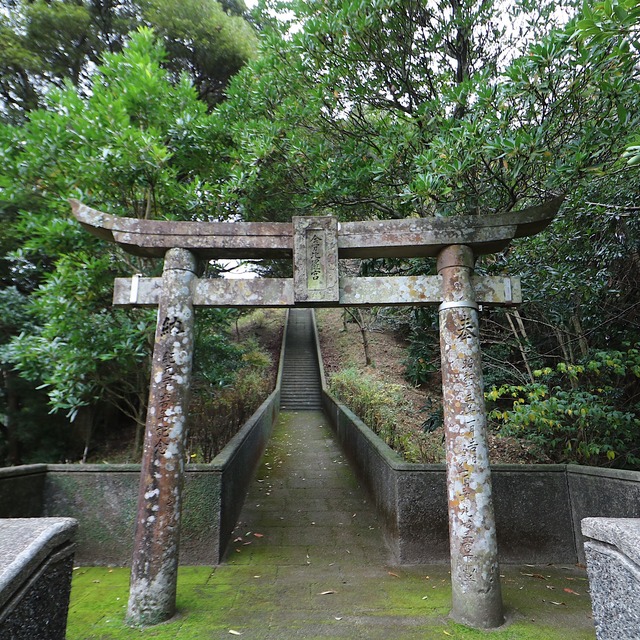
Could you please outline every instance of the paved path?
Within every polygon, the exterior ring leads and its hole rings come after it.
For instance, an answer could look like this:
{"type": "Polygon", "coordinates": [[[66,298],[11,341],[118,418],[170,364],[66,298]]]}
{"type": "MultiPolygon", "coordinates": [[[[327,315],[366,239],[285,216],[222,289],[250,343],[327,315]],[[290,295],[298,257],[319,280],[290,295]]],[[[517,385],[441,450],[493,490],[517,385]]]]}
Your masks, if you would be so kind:
{"type": "Polygon", "coordinates": [[[568,567],[502,567],[502,583],[510,624],[493,635],[464,628],[448,619],[451,593],[448,566],[390,567],[379,521],[352,473],[321,413],[312,412],[282,413],[264,459],[251,486],[239,524],[224,563],[214,567],[180,567],[178,583],[178,616],[166,623],[140,632],[123,625],[128,586],[127,569],[85,568],[75,571],[68,640],[119,640],[146,637],[162,640],[221,640],[239,635],[245,640],[335,639],[400,640],[436,639],[477,640],[490,637],[499,640],[595,640],[584,572],[568,567]]]}
{"type": "MultiPolygon", "coordinates": [[[[265,639],[312,638],[365,638],[369,640],[484,637],[481,632],[464,631],[446,619],[450,609],[450,579],[448,565],[397,568],[390,565],[381,525],[372,506],[341,451],[323,413],[314,411],[282,413],[260,468],[251,487],[225,562],[215,570],[213,580],[231,584],[239,591],[225,619],[233,630],[241,629],[244,637],[265,639]]],[[[543,597],[536,597],[536,624],[557,626],[559,615],[576,639],[594,636],[587,602],[575,608],[544,604],[558,594],[547,591],[545,584],[534,584],[543,597]]],[[[532,594],[531,570],[513,569],[502,570],[508,608],[515,606],[520,610],[512,616],[520,619],[532,594]]],[[[523,638],[512,626],[505,637],[523,638]]],[[[563,637],[555,632],[535,638],[563,637]]],[[[557,580],[565,580],[563,568],[557,580]]]]}
{"type": "MultiPolygon", "coordinates": [[[[407,637],[398,632],[426,624],[419,611],[432,586],[423,577],[418,579],[419,593],[409,594],[394,615],[389,598],[401,575],[387,564],[389,555],[383,540],[382,529],[372,506],[349,466],[321,411],[282,413],[256,478],[250,490],[225,562],[227,566],[250,566],[256,582],[266,581],[265,595],[267,610],[261,613],[263,627],[259,638],[376,638],[407,637]]],[[[239,627],[253,626],[252,620],[261,607],[247,601],[247,621],[237,620],[239,627]]],[[[439,602],[443,614],[447,613],[448,603],[439,602]]]]}

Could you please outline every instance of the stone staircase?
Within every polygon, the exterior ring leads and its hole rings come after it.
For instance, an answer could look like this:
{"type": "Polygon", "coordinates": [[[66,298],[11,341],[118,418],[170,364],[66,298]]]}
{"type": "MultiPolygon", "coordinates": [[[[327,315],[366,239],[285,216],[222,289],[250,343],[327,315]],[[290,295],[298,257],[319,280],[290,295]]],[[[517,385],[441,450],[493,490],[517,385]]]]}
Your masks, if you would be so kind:
{"type": "Polygon", "coordinates": [[[284,411],[313,411],[322,410],[321,391],[321,381],[313,331],[312,309],[292,309],[289,313],[289,319],[285,343],[285,351],[282,378],[280,408],[284,411]]]}

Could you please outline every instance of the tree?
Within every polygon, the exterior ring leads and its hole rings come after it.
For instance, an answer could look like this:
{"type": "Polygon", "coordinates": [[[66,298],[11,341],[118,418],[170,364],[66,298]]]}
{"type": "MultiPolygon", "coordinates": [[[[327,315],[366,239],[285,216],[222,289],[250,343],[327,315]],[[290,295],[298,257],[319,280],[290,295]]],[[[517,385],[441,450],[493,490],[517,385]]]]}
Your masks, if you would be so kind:
{"type": "Polygon", "coordinates": [[[62,88],[67,81],[85,90],[103,53],[115,53],[122,50],[127,33],[142,25],[154,27],[161,36],[170,55],[165,62],[177,78],[184,71],[188,72],[203,98],[212,106],[222,98],[222,90],[230,78],[254,54],[256,43],[255,31],[244,18],[246,11],[242,1],[221,4],[214,0],[190,0],[183,2],[172,0],[55,0],[19,0],[4,8],[0,16],[0,113],[11,120],[20,120],[27,113],[43,105],[47,93],[53,86],[62,88]]]}
{"type": "Polygon", "coordinates": [[[65,412],[74,423],[86,422],[85,435],[90,436],[93,415],[100,406],[111,405],[139,424],[143,424],[154,313],[111,309],[113,276],[135,273],[157,275],[160,265],[127,255],[87,234],[71,218],[68,197],[79,197],[109,211],[133,216],[184,219],[208,219],[216,181],[224,170],[224,138],[185,74],[175,85],[171,74],[161,66],[166,54],[149,29],[142,29],[127,42],[122,53],[104,54],[104,62],[95,70],[87,92],[71,86],[47,92],[47,108],[34,111],[24,124],[0,127],[0,153],[3,169],[0,194],[0,209],[8,231],[4,257],[3,286],[20,302],[25,321],[4,329],[0,357],[4,371],[17,370],[21,376],[46,391],[52,410],[65,412]]]}
{"type": "Polygon", "coordinates": [[[168,53],[167,66],[177,76],[186,70],[198,91],[199,97],[211,107],[223,99],[225,89],[229,81],[254,54],[257,43],[254,28],[244,19],[242,8],[235,3],[223,4],[209,0],[143,0],[141,4],[146,21],[152,26],[163,39],[168,53]]]}
{"type": "MultiPolygon", "coordinates": [[[[263,54],[232,81],[229,100],[219,108],[237,147],[237,158],[223,192],[225,206],[250,219],[286,220],[292,215],[332,212],[345,219],[472,215],[509,211],[540,202],[556,193],[566,193],[565,205],[555,223],[541,236],[515,242],[507,252],[478,260],[477,271],[492,274],[522,274],[526,304],[518,316],[485,310],[482,325],[489,384],[531,384],[538,368],[581,366],[607,357],[597,353],[624,353],[638,341],[638,240],[636,149],[627,151],[631,166],[621,156],[634,142],[639,123],[637,8],[634,0],[600,3],[582,13],[573,5],[460,1],[420,3],[409,0],[368,0],[351,2],[294,2],[296,28],[273,29],[263,40],[263,54]],[[505,14],[514,28],[505,30],[505,14]]],[[[619,413],[629,462],[636,458],[633,423],[627,419],[639,410],[636,375],[630,367],[623,394],[607,383],[607,405],[619,413]]],[[[599,394],[596,374],[579,383],[568,375],[557,389],[572,412],[582,399],[599,394]]],[[[427,273],[431,266],[381,263],[373,265],[380,273],[400,270],[427,273]]],[[[410,358],[424,358],[428,345],[414,340],[410,358]]],[[[413,324],[424,337],[430,320],[416,316],[413,324]]],[[[418,381],[429,373],[418,366],[409,367],[418,381]]],[[[608,461],[617,444],[604,444],[608,461]]]]}
{"type": "Polygon", "coordinates": [[[491,213],[538,202],[615,161],[637,117],[629,107],[638,97],[627,81],[634,73],[635,59],[596,57],[573,42],[569,30],[553,30],[555,2],[526,13],[521,4],[464,0],[433,5],[405,0],[370,0],[357,3],[308,2],[293,4],[301,29],[286,35],[274,33],[263,39],[263,56],[244,69],[230,86],[230,100],[221,108],[240,151],[232,180],[227,184],[225,195],[243,215],[258,218],[288,217],[294,212],[331,209],[344,217],[394,217],[491,213]],[[505,31],[503,13],[530,29],[522,33],[505,31]],[[549,17],[549,34],[542,34],[538,25],[542,16],[549,17]]]}

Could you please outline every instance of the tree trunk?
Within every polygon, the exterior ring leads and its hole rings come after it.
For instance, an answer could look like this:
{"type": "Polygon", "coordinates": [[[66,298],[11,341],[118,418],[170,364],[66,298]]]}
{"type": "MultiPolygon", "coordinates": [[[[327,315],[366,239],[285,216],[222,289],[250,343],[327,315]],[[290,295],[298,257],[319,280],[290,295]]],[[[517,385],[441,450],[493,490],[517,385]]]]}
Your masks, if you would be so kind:
{"type": "Polygon", "coordinates": [[[354,320],[359,328],[361,333],[366,366],[370,366],[372,363],[370,352],[368,337],[368,328],[362,313],[362,310],[358,308],[354,311],[350,309],[346,308],[345,309],[354,320]]]}
{"type": "Polygon", "coordinates": [[[90,406],[84,406],[79,409],[75,420],[78,431],[83,441],[83,451],[81,459],[81,464],[86,464],[89,450],[93,433],[93,425],[95,414],[94,408],[90,406]]]}
{"type": "Polygon", "coordinates": [[[366,326],[361,326],[360,329],[362,337],[364,354],[365,356],[365,365],[369,367],[372,363],[370,353],[369,343],[366,326]]]}
{"type": "Polygon", "coordinates": [[[532,370],[529,363],[525,347],[522,341],[514,323],[511,316],[511,312],[507,311],[506,316],[513,334],[514,334],[525,367],[530,381],[532,384],[535,382],[532,370]]]}
{"type": "Polygon", "coordinates": [[[3,370],[3,375],[5,391],[7,400],[7,408],[6,423],[3,430],[7,443],[7,463],[12,466],[16,466],[22,464],[20,443],[18,437],[17,417],[19,412],[19,397],[15,389],[15,374],[8,370],[3,370]]]}

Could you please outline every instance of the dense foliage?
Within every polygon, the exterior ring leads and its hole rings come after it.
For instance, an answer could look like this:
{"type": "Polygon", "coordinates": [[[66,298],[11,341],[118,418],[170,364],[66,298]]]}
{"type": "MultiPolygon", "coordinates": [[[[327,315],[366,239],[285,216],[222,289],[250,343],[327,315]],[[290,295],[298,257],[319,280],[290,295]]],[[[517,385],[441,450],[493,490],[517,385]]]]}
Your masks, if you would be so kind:
{"type": "MultiPolygon", "coordinates": [[[[479,215],[516,210],[562,192],[567,198],[557,221],[543,235],[515,242],[506,252],[479,260],[478,273],[521,275],[526,303],[519,311],[484,310],[481,322],[487,388],[535,383],[534,370],[587,365],[599,352],[623,353],[638,342],[640,218],[637,214],[639,85],[638,6],[631,0],[607,2],[583,8],[567,3],[436,2],[427,4],[404,0],[340,2],[291,2],[295,19],[264,36],[263,54],[235,77],[220,115],[227,119],[237,158],[222,191],[224,205],[251,219],[285,220],[294,213],[334,213],[345,219],[468,214],[479,215]]],[[[597,381],[584,379],[579,395],[567,380],[555,382],[548,392],[570,404],[592,404],[586,419],[601,434],[608,456],[584,455],[584,447],[562,447],[564,460],[636,466],[640,440],[634,429],[640,398],[635,392],[623,402],[609,396],[604,410],[597,381]],[[609,410],[626,422],[608,432],[597,423],[609,410]]],[[[437,324],[433,313],[421,311],[410,317],[399,314],[410,342],[406,364],[410,382],[424,383],[438,366],[437,324]]],[[[366,275],[434,273],[428,261],[367,261],[360,269],[366,275]]],[[[552,429],[580,429],[566,415],[552,429]]],[[[545,433],[554,454],[555,435],[545,433]]],[[[516,414],[502,411],[515,424],[516,414]]]]}
{"type": "MultiPolygon", "coordinates": [[[[225,167],[219,156],[221,134],[187,74],[176,79],[166,67],[167,53],[150,29],[142,28],[131,36],[120,53],[103,53],[102,64],[93,70],[86,87],[48,88],[44,107],[31,112],[25,123],[0,125],[0,156],[4,170],[0,176],[0,213],[4,233],[2,240],[3,259],[0,264],[1,304],[13,321],[4,325],[0,341],[5,380],[3,398],[7,408],[3,423],[7,450],[13,462],[31,459],[28,451],[18,455],[29,405],[44,392],[52,411],[64,412],[81,442],[64,452],[58,446],[51,449],[48,459],[85,457],[94,427],[98,428],[106,406],[117,410],[109,415],[113,422],[123,421],[122,414],[138,425],[138,442],[144,420],[155,313],[111,308],[113,276],[137,274],[157,275],[162,264],[126,255],[113,246],[93,238],[72,221],[67,199],[72,196],[113,213],[147,218],[208,219],[215,182],[225,167]],[[32,388],[10,384],[16,373],[33,384],[32,388]]],[[[221,381],[220,372],[235,362],[236,353],[202,348],[200,370],[210,369],[209,384],[215,388],[221,381]]],[[[210,313],[208,328],[224,344],[231,316],[210,313]]]]}
{"type": "Polygon", "coordinates": [[[100,64],[104,53],[120,53],[127,39],[127,34],[142,26],[153,27],[162,38],[169,55],[165,63],[177,80],[181,71],[189,74],[201,98],[211,106],[220,101],[227,82],[254,53],[256,46],[255,31],[243,17],[247,10],[241,0],[231,0],[221,3],[210,0],[18,0],[3,3],[0,15],[0,113],[12,119],[22,119],[25,114],[46,104],[46,97],[53,87],[62,88],[68,81],[88,95],[95,66],[100,64]]]}
{"type": "MultiPolygon", "coordinates": [[[[110,288],[114,275],[157,274],[160,265],[127,255],[89,236],[70,219],[67,198],[74,197],[116,215],[172,219],[289,220],[292,215],[333,213],[343,219],[476,215],[509,212],[565,192],[565,203],[555,223],[540,236],[515,242],[506,252],[478,260],[478,273],[521,275],[526,303],[519,311],[485,309],[481,318],[487,392],[500,404],[494,416],[497,430],[548,441],[555,458],[631,466],[640,458],[636,425],[640,399],[633,367],[625,373],[626,396],[617,395],[610,374],[573,377],[560,374],[596,362],[628,358],[640,341],[638,158],[640,122],[638,12],[635,0],[612,0],[581,8],[571,0],[524,2],[461,0],[319,0],[263,3],[253,18],[260,31],[249,25],[242,2],[204,0],[18,1],[0,11],[0,224],[0,357],[4,379],[2,432],[7,460],[20,461],[17,440],[27,441],[26,414],[39,415],[46,401],[62,426],[70,419],[88,435],[106,406],[142,424],[153,313],[111,309],[110,288]],[[515,407],[504,404],[513,392],[515,407]]],[[[413,384],[425,383],[438,363],[435,317],[429,310],[395,316],[411,341],[406,366],[413,384]]],[[[224,388],[240,355],[224,336],[232,315],[213,312],[200,350],[216,357],[198,371],[197,386],[224,388]]],[[[430,261],[376,260],[359,265],[367,275],[432,273],[430,261]]],[[[275,274],[282,266],[267,264],[262,271],[275,274]]],[[[216,449],[204,439],[194,448],[216,449]]]]}

